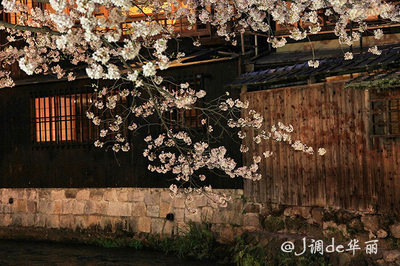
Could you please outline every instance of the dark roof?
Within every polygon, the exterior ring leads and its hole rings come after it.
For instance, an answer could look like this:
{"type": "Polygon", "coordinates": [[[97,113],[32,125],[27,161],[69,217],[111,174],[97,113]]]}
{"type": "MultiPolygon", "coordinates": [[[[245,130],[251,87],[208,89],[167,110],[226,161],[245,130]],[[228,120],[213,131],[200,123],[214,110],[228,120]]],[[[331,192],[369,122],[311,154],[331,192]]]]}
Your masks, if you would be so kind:
{"type": "Polygon", "coordinates": [[[269,84],[271,85],[276,84],[272,87],[279,87],[288,86],[288,84],[294,84],[307,81],[312,76],[321,79],[326,77],[344,74],[355,73],[373,70],[374,69],[397,65],[400,61],[400,47],[383,50],[381,55],[377,56],[370,53],[354,54],[354,58],[351,60],[344,60],[343,56],[339,57],[320,59],[318,68],[309,67],[307,60],[306,62],[283,66],[283,67],[270,68],[263,70],[245,73],[228,85],[232,86],[253,85],[269,84]]]}
{"type": "MultiPolygon", "coordinates": [[[[185,58],[184,56],[178,64],[176,61],[171,62],[170,69],[178,67],[183,67],[194,64],[199,64],[208,63],[225,59],[227,60],[232,59],[237,57],[229,51],[226,47],[219,47],[217,48],[202,48],[189,50],[185,50],[185,58]]],[[[21,86],[25,85],[51,83],[67,81],[67,78],[58,79],[55,75],[51,74],[45,75],[39,74],[37,75],[27,76],[26,78],[20,79],[15,80],[15,86],[21,86]]],[[[81,66],[79,67],[71,67],[65,70],[73,70],[77,80],[87,79],[90,80],[86,73],[86,66],[81,66]]],[[[132,68],[139,68],[133,65],[132,68]]]]}

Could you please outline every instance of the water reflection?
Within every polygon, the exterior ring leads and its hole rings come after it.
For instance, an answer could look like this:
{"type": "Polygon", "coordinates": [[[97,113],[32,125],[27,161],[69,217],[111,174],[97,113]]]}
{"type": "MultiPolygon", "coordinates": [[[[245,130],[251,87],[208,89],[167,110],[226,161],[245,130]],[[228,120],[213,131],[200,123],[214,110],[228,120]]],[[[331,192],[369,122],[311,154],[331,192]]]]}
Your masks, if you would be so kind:
{"type": "Polygon", "coordinates": [[[9,241],[0,240],[0,265],[141,265],[145,266],[150,265],[217,265],[213,263],[206,263],[197,261],[185,260],[177,258],[171,255],[166,255],[160,252],[144,250],[136,250],[132,248],[105,248],[92,246],[54,243],[9,241]]]}

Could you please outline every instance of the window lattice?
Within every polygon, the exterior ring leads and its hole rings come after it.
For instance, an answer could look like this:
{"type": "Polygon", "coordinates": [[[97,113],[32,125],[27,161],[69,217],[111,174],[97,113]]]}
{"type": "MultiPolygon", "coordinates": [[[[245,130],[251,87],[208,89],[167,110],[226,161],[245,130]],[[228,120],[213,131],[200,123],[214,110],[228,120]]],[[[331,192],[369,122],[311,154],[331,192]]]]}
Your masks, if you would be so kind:
{"type": "Polygon", "coordinates": [[[371,104],[371,108],[372,130],[373,136],[388,137],[400,137],[400,88],[393,89],[372,89],[370,96],[371,104]]]}

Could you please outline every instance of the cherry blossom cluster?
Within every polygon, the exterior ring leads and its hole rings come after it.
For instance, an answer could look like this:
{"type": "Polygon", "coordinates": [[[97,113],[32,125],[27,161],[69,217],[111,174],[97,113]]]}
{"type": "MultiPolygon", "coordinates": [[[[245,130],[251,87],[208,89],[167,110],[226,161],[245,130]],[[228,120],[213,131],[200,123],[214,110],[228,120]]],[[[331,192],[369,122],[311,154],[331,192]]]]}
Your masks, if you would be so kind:
{"type": "MultiPolygon", "coordinates": [[[[16,14],[17,28],[0,22],[0,30],[7,29],[9,46],[16,47],[16,40],[23,39],[27,45],[16,50],[4,49],[0,58],[2,65],[18,61],[20,68],[29,75],[40,73],[51,73],[62,79],[66,74],[69,81],[74,79],[73,71],[69,73],[57,66],[60,59],[68,59],[74,66],[83,63],[87,65],[86,71],[89,77],[95,79],[128,79],[141,85],[140,76],[147,79],[154,77],[157,69],[167,69],[173,60],[179,59],[175,54],[167,54],[168,41],[179,36],[174,29],[174,21],[184,20],[188,21],[188,30],[198,23],[209,23],[217,29],[216,33],[235,44],[237,33],[247,30],[264,32],[269,36],[268,41],[275,47],[283,47],[287,42],[285,38],[276,38],[270,24],[276,22],[287,27],[290,32],[289,38],[302,41],[309,34],[317,34],[321,29],[320,11],[334,18],[336,25],[334,31],[340,43],[351,46],[369,28],[365,21],[369,17],[376,16],[394,22],[400,22],[399,7],[381,0],[297,0],[290,1],[276,0],[241,0],[227,1],[204,0],[132,1],[127,0],[119,1],[48,0],[52,11],[29,7],[21,1],[11,0],[2,0],[3,12],[16,14]],[[143,69],[135,79],[134,71],[130,66],[129,61],[134,61],[143,69]],[[141,56],[140,49],[150,49],[152,55],[151,59],[141,56]],[[169,23],[165,24],[155,18],[157,14],[168,19],[169,23]],[[131,15],[140,13],[144,16],[141,20],[134,19],[131,15]],[[298,26],[300,22],[310,25],[306,29],[298,26]],[[346,30],[351,23],[354,30],[350,31],[346,30]]],[[[13,85],[8,72],[3,72],[0,87],[13,85]]],[[[372,32],[377,40],[383,37],[383,32],[380,28],[372,32]]],[[[380,54],[379,48],[375,47],[368,51],[375,54],[380,54]]],[[[318,67],[318,61],[312,60],[309,63],[311,67],[318,67]]],[[[344,55],[347,60],[351,58],[350,51],[344,55]]],[[[201,44],[196,39],[194,45],[201,44]]]]}
{"type": "MultiPolygon", "coordinates": [[[[242,165],[234,160],[226,148],[217,144],[221,136],[228,136],[237,143],[243,153],[249,150],[244,141],[251,131],[255,132],[252,140],[257,144],[268,139],[286,143],[295,149],[311,154],[315,150],[299,141],[292,141],[290,134],[294,127],[281,124],[272,127],[265,125],[262,115],[253,110],[248,110],[248,103],[224,95],[203,106],[197,105],[206,95],[205,91],[192,89],[189,83],[175,83],[162,77],[160,73],[186,56],[182,51],[169,49],[169,44],[180,38],[174,23],[178,21],[186,21],[188,31],[198,23],[209,23],[219,35],[236,46],[237,34],[247,31],[256,31],[265,33],[274,48],[283,47],[288,39],[275,37],[271,23],[278,23],[286,27],[290,33],[289,38],[299,41],[321,31],[320,13],[334,17],[336,24],[334,32],[341,44],[352,46],[368,28],[366,21],[367,17],[376,16],[394,22],[400,22],[399,6],[379,0],[234,0],[155,0],[151,1],[103,0],[43,0],[52,8],[44,10],[26,5],[26,1],[2,0],[2,12],[11,13],[15,18],[15,25],[0,20],[0,31],[6,31],[7,43],[0,46],[0,88],[14,86],[10,71],[5,70],[8,65],[17,64],[27,75],[50,74],[60,79],[74,80],[81,69],[97,84],[100,79],[112,84],[106,87],[96,85],[90,108],[85,115],[99,128],[99,139],[94,143],[98,147],[112,147],[113,152],[128,151],[132,148],[127,137],[127,131],[136,134],[143,128],[154,126],[162,129],[164,133],[146,138],[147,147],[142,154],[150,161],[148,168],[155,172],[174,175],[179,182],[190,184],[184,192],[198,192],[211,194],[212,187],[198,185],[207,178],[202,169],[223,173],[231,177],[241,177],[253,180],[260,180],[259,165],[262,155],[255,155],[248,165],[242,165]],[[204,139],[193,138],[192,129],[178,120],[184,112],[198,110],[204,130],[204,139]],[[354,30],[348,31],[351,23],[354,30]],[[302,23],[309,27],[301,28],[302,23]],[[156,20],[161,16],[165,20],[156,20]]],[[[226,205],[228,197],[221,195],[211,197],[222,206],[226,205]]],[[[379,39],[383,38],[383,31],[378,29],[373,31],[374,38],[379,39]]],[[[177,185],[171,185],[171,194],[176,196],[179,192],[177,185]]],[[[376,46],[369,49],[371,53],[378,55],[382,52],[376,46]]],[[[309,60],[310,67],[319,67],[318,60],[309,60]]],[[[273,156],[272,151],[263,151],[264,158],[273,156]]],[[[345,52],[345,60],[354,58],[351,52],[345,52]]],[[[317,152],[322,156],[326,151],[321,147],[317,152]]],[[[194,40],[193,46],[201,45],[199,40],[194,40]]]]}

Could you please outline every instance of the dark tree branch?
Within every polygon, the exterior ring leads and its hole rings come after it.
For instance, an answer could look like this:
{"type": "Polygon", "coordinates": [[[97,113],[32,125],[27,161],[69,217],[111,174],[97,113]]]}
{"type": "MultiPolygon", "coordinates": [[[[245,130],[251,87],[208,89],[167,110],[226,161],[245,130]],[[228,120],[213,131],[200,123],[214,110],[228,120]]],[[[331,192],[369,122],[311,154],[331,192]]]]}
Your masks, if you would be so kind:
{"type": "Polygon", "coordinates": [[[39,33],[45,34],[43,33],[49,33],[53,35],[62,35],[62,33],[55,31],[50,28],[46,26],[40,28],[36,27],[27,26],[19,25],[14,24],[3,21],[0,21],[0,27],[2,26],[8,28],[23,31],[27,31],[39,33]]]}

